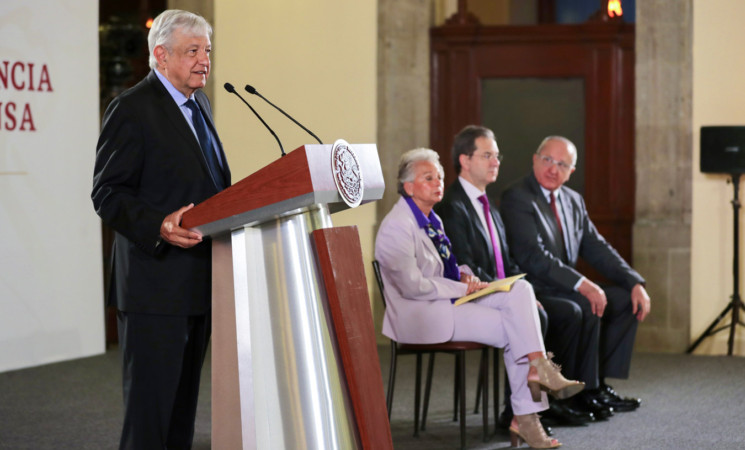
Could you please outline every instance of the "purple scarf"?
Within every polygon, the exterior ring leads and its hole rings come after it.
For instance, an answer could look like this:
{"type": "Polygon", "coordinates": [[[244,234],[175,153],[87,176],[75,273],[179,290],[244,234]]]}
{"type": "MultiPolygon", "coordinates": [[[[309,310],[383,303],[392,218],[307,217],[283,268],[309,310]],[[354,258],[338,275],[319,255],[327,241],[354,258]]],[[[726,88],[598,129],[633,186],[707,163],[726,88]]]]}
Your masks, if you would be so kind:
{"type": "Polygon", "coordinates": [[[452,252],[452,245],[448,238],[444,233],[442,225],[432,210],[427,218],[410,197],[404,197],[414,215],[420,228],[424,229],[438,251],[444,265],[444,277],[456,281],[460,281],[460,273],[455,256],[452,252]]]}

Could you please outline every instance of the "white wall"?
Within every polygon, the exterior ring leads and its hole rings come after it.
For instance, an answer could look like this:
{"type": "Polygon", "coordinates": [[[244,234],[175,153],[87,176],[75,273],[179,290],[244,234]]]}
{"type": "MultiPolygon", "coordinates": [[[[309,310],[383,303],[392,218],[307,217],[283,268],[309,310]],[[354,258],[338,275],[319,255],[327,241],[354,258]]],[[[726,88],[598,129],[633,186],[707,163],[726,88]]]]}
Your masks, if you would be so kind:
{"type": "Polygon", "coordinates": [[[0,4],[0,371],[8,370],[101,353],[104,349],[103,301],[100,226],[90,200],[91,179],[99,124],[98,87],[98,4],[96,0],[3,0],[0,4]]]}
{"type": "MultiPolygon", "coordinates": [[[[693,0],[694,25],[693,46],[693,192],[691,286],[692,290],[691,323],[692,339],[696,339],[727,305],[733,290],[733,212],[731,202],[734,192],[725,175],[705,175],[700,173],[700,127],[706,125],[745,125],[745,60],[742,49],[745,39],[745,29],[741,23],[745,13],[745,2],[726,0],[693,0]]],[[[727,330],[705,340],[695,353],[726,354],[727,330]]],[[[745,328],[738,326],[735,354],[745,355],[745,328]]],[[[745,281],[745,258],[741,258],[740,270],[741,292],[745,281]]],[[[744,244],[741,236],[740,255],[745,255],[744,244]]],[[[745,224],[741,208],[740,215],[741,229],[745,224]]],[[[729,324],[729,313],[720,325],[729,324]]],[[[743,198],[742,186],[739,197],[743,198]]]]}

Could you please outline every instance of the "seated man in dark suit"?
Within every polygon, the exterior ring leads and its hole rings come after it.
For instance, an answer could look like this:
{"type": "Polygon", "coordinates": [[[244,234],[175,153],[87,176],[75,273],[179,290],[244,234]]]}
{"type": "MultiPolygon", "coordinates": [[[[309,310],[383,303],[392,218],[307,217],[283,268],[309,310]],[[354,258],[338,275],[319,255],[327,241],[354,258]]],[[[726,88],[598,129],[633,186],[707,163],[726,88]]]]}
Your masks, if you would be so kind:
{"type": "MultiPolygon", "coordinates": [[[[480,280],[489,281],[523,273],[510,256],[503,223],[498,211],[492,208],[485,191],[487,186],[496,181],[499,172],[501,156],[492,131],[485,127],[469,125],[456,135],[452,149],[452,158],[455,169],[459,176],[446,190],[442,201],[434,207],[442,219],[446,234],[450,237],[454,252],[459,262],[468,265],[480,280]]],[[[502,423],[508,425],[512,417],[510,402],[506,400],[502,423]]],[[[539,309],[542,333],[546,332],[547,318],[544,310],[539,309]]],[[[505,383],[505,399],[510,399],[509,383],[505,383]]],[[[589,417],[584,419],[573,417],[574,421],[585,422],[589,417]]],[[[541,416],[552,415],[553,411],[544,411],[541,416]]]]}
{"type": "Polygon", "coordinates": [[[518,264],[527,274],[548,314],[550,321],[547,339],[568,377],[585,381],[587,388],[572,401],[573,407],[594,412],[599,419],[608,418],[614,411],[632,411],[640,405],[640,399],[621,398],[605,381],[605,377],[627,378],[638,321],[643,321],[650,311],[650,299],[644,287],[644,280],[598,232],[589,217],[582,196],[564,185],[574,170],[577,157],[576,146],[566,138],[553,136],[544,139],[533,158],[533,172],[506,190],[502,198],[502,207],[509,243],[518,264]],[[616,285],[601,288],[575,269],[579,256],[616,285]],[[575,341],[565,339],[578,327],[579,339],[575,341]]]}

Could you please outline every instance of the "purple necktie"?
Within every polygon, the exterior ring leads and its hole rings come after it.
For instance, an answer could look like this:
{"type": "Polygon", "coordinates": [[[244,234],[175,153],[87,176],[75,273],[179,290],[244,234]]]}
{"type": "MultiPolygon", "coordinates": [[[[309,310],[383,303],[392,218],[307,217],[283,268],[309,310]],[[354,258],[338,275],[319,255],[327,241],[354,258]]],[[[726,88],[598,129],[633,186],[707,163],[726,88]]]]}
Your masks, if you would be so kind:
{"type": "Polygon", "coordinates": [[[495,261],[496,262],[497,278],[500,279],[505,278],[504,265],[500,247],[494,231],[495,227],[492,221],[489,204],[489,203],[485,193],[477,198],[482,203],[484,215],[491,240],[492,247],[494,251],[495,261]]]}

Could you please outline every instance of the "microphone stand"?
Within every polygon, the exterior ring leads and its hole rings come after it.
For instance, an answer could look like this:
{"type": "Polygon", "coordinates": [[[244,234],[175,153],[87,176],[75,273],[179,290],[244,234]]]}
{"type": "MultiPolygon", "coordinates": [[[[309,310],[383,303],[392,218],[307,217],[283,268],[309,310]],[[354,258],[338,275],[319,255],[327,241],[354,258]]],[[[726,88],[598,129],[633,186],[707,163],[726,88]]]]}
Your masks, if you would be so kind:
{"type": "Polygon", "coordinates": [[[249,93],[257,96],[276,109],[285,116],[305,131],[314,138],[319,144],[323,145],[322,141],[312,132],[287,113],[282,109],[267,99],[261,94],[251,85],[246,85],[244,89],[249,93]]]}
{"type": "Polygon", "coordinates": [[[733,292],[731,300],[727,306],[696,341],[687,349],[687,353],[692,353],[705,338],[725,329],[730,328],[728,343],[728,356],[732,356],[733,352],[734,338],[737,325],[745,326],[745,324],[740,319],[740,310],[745,311],[745,305],[741,299],[739,292],[739,212],[741,205],[739,198],[739,183],[741,174],[737,173],[731,173],[734,190],[734,198],[731,202],[733,207],[734,216],[733,271],[733,292]],[[714,329],[730,310],[732,311],[730,324],[714,329]]]}
{"type": "Polygon", "coordinates": [[[280,141],[276,134],[268,125],[263,119],[247,101],[236,91],[231,83],[225,83],[224,87],[227,92],[235,94],[253,113],[261,122],[265,127],[273,136],[277,142],[281,151],[281,155],[283,158],[286,154],[280,141]]]}

